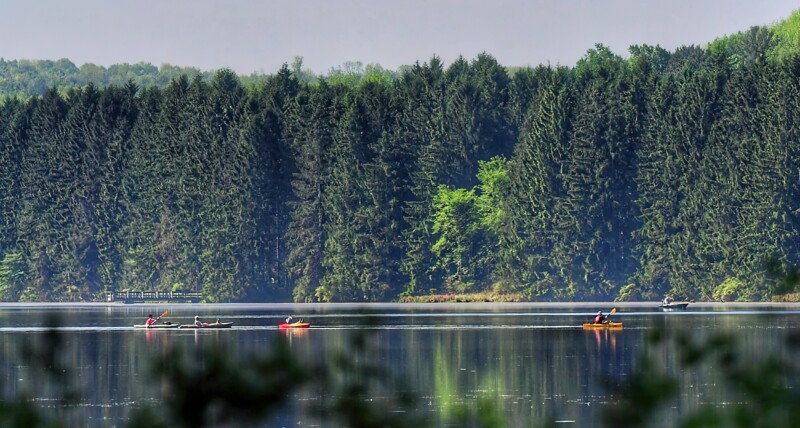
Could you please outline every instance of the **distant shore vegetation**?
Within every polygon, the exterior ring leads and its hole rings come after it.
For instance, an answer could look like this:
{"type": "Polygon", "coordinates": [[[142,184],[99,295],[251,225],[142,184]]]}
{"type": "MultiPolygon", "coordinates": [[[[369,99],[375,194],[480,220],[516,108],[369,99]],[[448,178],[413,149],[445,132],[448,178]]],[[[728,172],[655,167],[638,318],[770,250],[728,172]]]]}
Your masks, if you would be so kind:
{"type": "Polygon", "coordinates": [[[675,300],[767,301],[796,292],[800,218],[800,11],[780,23],[723,37],[703,46],[682,46],[671,53],[657,46],[632,46],[625,58],[598,44],[573,66],[503,67],[488,53],[444,65],[438,57],[394,71],[352,62],[318,77],[303,70],[301,57],[268,76],[238,76],[228,69],[206,72],[163,65],[77,66],[68,61],[0,61],[0,301],[92,301],[114,290],[200,291],[205,302],[274,301],[320,302],[383,301],[423,301],[438,296],[480,296],[498,300],[647,300],[669,296],[675,300]]]}
{"type": "MultiPolygon", "coordinates": [[[[183,76],[210,81],[219,70],[204,70],[194,67],[182,67],[165,63],[158,66],[145,62],[116,64],[106,67],[90,63],[78,66],[68,59],[64,58],[57,60],[35,59],[8,59],[0,58],[0,100],[12,98],[24,99],[44,95],[48,90],[55,89],[64,96],[69,89],[92,85],[99,88],[132,84],[140,88],[154,87],[164,89],[174,80],[183,76]]],[[[400,74],[411,66],[400,67],[397,71],[387,70],[377,64],[364,64],[359,61],[350,61],[338,66],[330,68],[323,76],[303,67],[303,57],[295,57],[288,66],[294,78],[302,83],[314,85],[323,80],[330,84],[342,84],[352,86],[368,81],[382,81],[389,82],[397,79],[400,74]]],[[[251,89],[269,79],[273,75],[265,73],[253,73],[237,76],[243,86],[251,89]]]]}

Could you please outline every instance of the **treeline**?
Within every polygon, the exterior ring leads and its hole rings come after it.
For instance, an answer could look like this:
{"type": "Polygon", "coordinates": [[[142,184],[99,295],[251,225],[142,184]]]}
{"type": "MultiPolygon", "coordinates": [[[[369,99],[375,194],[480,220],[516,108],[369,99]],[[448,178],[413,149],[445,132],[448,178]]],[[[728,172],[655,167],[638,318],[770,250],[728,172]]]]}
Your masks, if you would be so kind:
{"type": "Polygon", "coordinates": [[[131,82],[142,87],[158,86],[162,88],[181,75],[210,77],[212,73],[191,67],[181,67],[165,64],[157,67],[149,63],[123,64],[112,65],[108,68],[90,63],[83,64],[79,67],[67,59],[53,60],[6,60],[0,57],[0,98],[14,97],[25,98],[44,95],[49,89],[56,88],[63,92],[70,88],[92,84],[99,87],[111,85],[121,86],[131,82]]]}
{"type": "MultiPolygon", "coordinates": [[[[157,67],[149,63],[143,62],[133,64],[125,63],[105,67],[91,63],[78,66],[67,59],[53,60],[7,60],[0,57],[0,101],[9,98],[18,98],[25,99],[35,96],[42,96],[50,89],[56,89],[63,95],[71,88],[85,86],[91,84],[100,89],[110,85],[123,86],[131,82],[139,87],[157,87],[163,89],[173,80],[183,75],[190,78],[199,77],[208,82],[214,74],[214,71],[203,71],[194,67],[182,67],[166,64],[157,67]]],[[[357,61],[346,62],[340,66],[331,68],[325,76],[316,75],[313,71],[303,67],[303,57],[295,57],[289,68],[296,80],[306,83],[315,84],[322,78],[341,83],[356,83],[369,76],[381,76],[395,80],[397,72],[383,69],[380,65],[374,64],[365,65],[357,61]]],[[[268,76],[262,73],[253,73],[249,75],[240,75],[239,79],[244,86],[249,87],[261,84],[268,76]]]]}
{"type": "Polygon", "coordinates": [[[470,61],[460,58],[446,68],[436,56],[389,79],[381,69],[355,79],[321,79],[311,84],[297,78],[288,65],[256,85],[246,86],[230,70],[217,71],[211,79],[178,77],[163,89],[133,85],[87,86],[4,103],[0,111],[0,296],[4,300],[93,300],[112,289],[202,290],[207,301],[382,301],[405,295],[492,290],[523,294],[532,299],[652,299],[667,294],[676,299],[766,299],[783,289],[766,274],[765,259],[796,264],[800,227],[800,60],[785,48],[780,27],[755,29],[714,42],[707,48],[683,47],[672,53],[653,46],[633,46],[625,59],[598,45],[572,68],[544,66],[520,69],[511,75],[487,53],[470,61]]]}

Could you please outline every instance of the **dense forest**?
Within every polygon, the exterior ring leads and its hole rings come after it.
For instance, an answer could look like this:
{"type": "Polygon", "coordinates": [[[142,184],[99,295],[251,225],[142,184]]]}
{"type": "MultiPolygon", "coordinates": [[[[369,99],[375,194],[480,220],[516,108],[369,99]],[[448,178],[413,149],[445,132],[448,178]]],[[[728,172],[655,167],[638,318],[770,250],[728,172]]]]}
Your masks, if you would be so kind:
{"type": "Polygon", "coordinates": [[[0,298],[7,301],[80,301],[100,299],[110,290],[199,290],[208,302],[251,301],[383,301],[411,295],[487,291],[517,293],[533,300],[636,299],[660,298],[765,300],[786,289],[766,267],[796,265],[800,238],[800,11],[785,21],[721,38],[704,47],[688,46],[670,52],[656,46],[632,46],[626,59],[597,44],[574,67],[546,66],[508,70],[487,53],[445,66],[437,56],[393,74],[373,67],[355,77],[345,73],[309,81],[289,66],[246,85],[229,69],[208,76],[180,74],[164,86],[128,83],[51,88],[41,96],[5,98],[0,112],[0,298]]]}

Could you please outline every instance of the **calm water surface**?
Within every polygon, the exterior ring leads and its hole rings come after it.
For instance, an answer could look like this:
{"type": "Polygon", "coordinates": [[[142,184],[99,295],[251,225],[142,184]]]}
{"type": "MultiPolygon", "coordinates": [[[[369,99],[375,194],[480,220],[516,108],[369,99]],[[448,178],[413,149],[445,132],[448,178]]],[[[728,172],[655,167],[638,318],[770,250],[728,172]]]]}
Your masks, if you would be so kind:
{"type": "MultiPolygon", "coordinates": [[[[552,304],[334,305],[0,305],[2,390],[5,399],[21,394],[33,396],[38,406],[75,426],[123,426],[135,408],[158,404],[168,392],[149,378],[150,357],[166,349],[222,348],[237,360],[269,351],[279,336],[288,339],[292,352],[303,361],[320,364],[348,347],[350,337],[367,329],[375,360],[393,373],[390,388],[420,397],[414,411],[426,416],[434,427],[448,424],[447,416],[455,404],[474,405],[479,398],[490,398],[498,402],[509,426],[531,426],[546,420],[556,421],[558,426],[597,427],[603,406],[616,400],[601,380],[620,383],[637,370],[637,357],[645,353],[681,382],[681,397],[661,413],[652,426],[673,426],[680,416],[702,405],[725,407],[732,399],[719,385],[718,375],[704,367],[688,370],[679,369],[675,352],[667,347],[649,347],[648,337],[659,329],[686,331],[699,340],[717,333],[733,332],[739,340],[739,354],[746,359],[771,354],[787,358],[791,350],[784,347],[786,333],[798,327],[800,305],[690,305],[687,311],[663,313],[655,303],[620,305],[612,319],[626,323],[622,331],[584,331],[581,326],[599,309],[610,310],[611,304],[556,305],[552,304]],[[65,407],[41,381],[42,371],[34,367],[24,353],[27,346],[42,339],[53,315],[62,321],[63,358],[73,384],[80,389],[83,397],[78,404],[65,407]],[[131,325],[143,323],[149,313],[160,314],[168,309],[167,321],[189,324],[196,313],[209,322],[217,318],[235,323],[231,330],[174,330],[148,331],[133,329],[131,325]],[[313,323],[309,330],[287,334],[276,327],[289,313],[313,323]]],[[[291,391],[293,404],[279,411],[269,426],[334,426],[331,421],[320,420],[311,410],[322,398],[318,391],[291,391]]]]}

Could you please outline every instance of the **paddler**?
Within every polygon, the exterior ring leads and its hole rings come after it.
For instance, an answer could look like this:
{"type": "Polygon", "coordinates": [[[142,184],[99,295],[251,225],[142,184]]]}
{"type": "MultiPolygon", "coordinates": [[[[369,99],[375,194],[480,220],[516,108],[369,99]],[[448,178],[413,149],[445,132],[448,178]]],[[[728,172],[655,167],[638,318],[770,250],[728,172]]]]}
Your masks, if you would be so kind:
{"type": "Polygon", "coordinates": [[[598,312],[595,318],[594,319],[594,324],[602,324],[607,322],[607,317],[604,315],[603,315],[602,311],[598,311],[598,312]]]}

